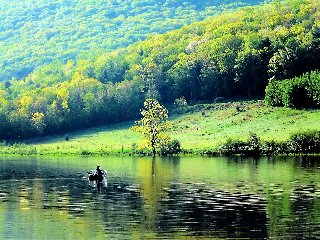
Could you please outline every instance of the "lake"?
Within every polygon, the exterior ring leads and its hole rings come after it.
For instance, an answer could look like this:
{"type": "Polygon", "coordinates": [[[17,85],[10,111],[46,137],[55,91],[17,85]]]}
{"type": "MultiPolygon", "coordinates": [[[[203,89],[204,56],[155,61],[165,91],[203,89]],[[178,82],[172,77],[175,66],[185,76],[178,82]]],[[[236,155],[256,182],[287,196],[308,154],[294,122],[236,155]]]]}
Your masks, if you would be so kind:
{"type": "Polygon", "coordinates": [[[0,157],[0,235],[2,239],[191,239],[227,238],[278,239],[301,239],[320,238],[320,158],[313,157],[307,158],[264,158],[258,159],[236,158],[176,157],[169,158],[131,157],[0,157]],[[85,172],[98,166],[108,171],[108,185],[99,190],[88,186],[85,172]]]}

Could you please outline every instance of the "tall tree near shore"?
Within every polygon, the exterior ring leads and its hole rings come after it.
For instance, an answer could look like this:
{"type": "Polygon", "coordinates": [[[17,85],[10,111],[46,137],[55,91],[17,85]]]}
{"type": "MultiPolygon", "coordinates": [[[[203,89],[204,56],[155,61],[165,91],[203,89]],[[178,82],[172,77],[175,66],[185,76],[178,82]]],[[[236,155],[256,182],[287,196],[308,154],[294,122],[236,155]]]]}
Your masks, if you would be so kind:
{"type": "Polygon", "coordinates": [[[148,98],[144,103],[144,109],[141,110],[141,114],[142,116],[141,120],[135,122],[135,126],[131,129],[141,134],[145,144],[144,143],[145,147],[151,147],[153,156],[155,156],[157,150],[163,142],[168,142],[170,138],[167,134],[168,129],[170,128],[170,124],[168,120],[167,121],[168,115],[168,110],[163,106],[155,99],[148,98]]]}

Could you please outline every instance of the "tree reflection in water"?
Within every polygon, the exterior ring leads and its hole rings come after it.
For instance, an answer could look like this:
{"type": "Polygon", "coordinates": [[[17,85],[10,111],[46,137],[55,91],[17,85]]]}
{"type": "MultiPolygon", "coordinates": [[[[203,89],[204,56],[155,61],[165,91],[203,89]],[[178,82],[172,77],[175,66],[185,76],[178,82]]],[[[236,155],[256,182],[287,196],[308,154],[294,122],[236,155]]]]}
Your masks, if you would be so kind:
{"type": "Polygon", "coordinates": [[[0,228],[0,235],[4,238],[25,238],[42,239],[52,235],[56,239],[101,238],[126,239],[139,238],[151,239],[196,238],[280,238],[320,238],[320,196],[319,163],[313,159],[304,160],[292,158],[278,159],[244,159],[233,161],[227,159],[193,158],[128,158],[123,160],[86,158],[76,161],[68,160],[47,160],[39,161],[34,158],[19,160],[6,159],[0,162],[0,220],[5,223],[0,228]],[[87,186],[86,171],[98,162],[110,172],[108,188],[99,190],[87,186]]]}

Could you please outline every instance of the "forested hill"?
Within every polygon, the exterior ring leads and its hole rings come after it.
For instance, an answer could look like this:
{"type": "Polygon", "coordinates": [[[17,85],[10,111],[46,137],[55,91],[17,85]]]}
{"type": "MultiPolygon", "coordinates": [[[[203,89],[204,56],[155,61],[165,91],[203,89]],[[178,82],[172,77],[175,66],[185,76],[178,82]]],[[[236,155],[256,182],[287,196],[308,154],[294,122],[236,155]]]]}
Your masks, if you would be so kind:
{"type": "Polygon", "coordinates": [[[103,1],[81,0],[22,0],[16,1],[2,0],[0,6],[0,81],[24,77],[37,66],[50,62],[55,59],[64,60],[89,57],[103,51],[126,46],[136,41],[144,39],[148,35],[154,33],[162,33],[205,18],[222,11],[242,6],[258,4],[264,0],[207,0],[203,1],[193,0],[109,0],[103,1]]]}
{"type": "Polygon", "coordinates": [[[163,34],[154,36],[126,48],[103,54],[93,61],[70,61],[66,64],[54,63],[34,72],[22,81],[13,81],[0,84],[0,139],[24,138],[60,132],[137,118],[140,114],[139,110],[147,96],[157,97],[163,104],[171,104],[177,99],[183,97],[187,100],[203,100],[212,101],[217,97],[234,98],[244,98],[263,97],[268,81],[280,80],[296,76],[315,69],[320,69],[320,2],[316,0],[288,0],[284,1],[274,1],[263,6],[245,8],[236,12],[228,13],[163,34]]]}

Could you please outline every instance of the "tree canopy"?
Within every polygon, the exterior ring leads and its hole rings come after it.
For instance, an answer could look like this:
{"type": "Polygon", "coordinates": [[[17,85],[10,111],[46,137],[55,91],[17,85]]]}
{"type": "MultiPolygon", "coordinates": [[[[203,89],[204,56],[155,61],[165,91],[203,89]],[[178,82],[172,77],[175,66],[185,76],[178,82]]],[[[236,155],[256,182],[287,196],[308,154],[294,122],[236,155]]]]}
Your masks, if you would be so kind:
{"type": "Polygon", "coordinates": [[[7,81],[0,83],[0,139],[18,139],[56,133],[138,118],[145,99],[151,96],[156,97],[164,105],[171,104],[177,99],[183,98],[187,101],[213,101],[220,98],[264,98],[266,86],[271,81],[289,79],[320,68],[320,20],[319,15],[320,3],[316,0],[288,0],[276,1],[259,7],[247,7],[235,12],[227,13],[198,22],[164,34],[158,34],[125,48],[104,53],[93,59],[53,63],[37,69],[22,80],[7,81]]]}
{"type": "Polygon", "coordinates": [[[62,61],[93,58],[100,53],[121,47],[125,47],[137,41],[144,40],[149,34],[163,33],[205,18],[222,11],[242,6],[257,4],[263,0],[208,0],[204,1],[188,0],[181,1],[171,0],[121,0],[100,1],[78,0],[22,0],[16,1],[2,0],[0,8],[0,81],[16,78],[22,78],[41,65],[50,63],[57,59],[62,61]]]}
{"type": "Polygon", "coordinates": [[[152,150],[153,157],[154,155],[155,157],[157,148],[159,148],[164,145],[169,142],[170,138],[167,132],[170,128],[170,124],[167,119],[168,119],[168,110],[163,106],[155,99],[148,98],[144,103],[144,109],[141,110],[141,114],[142,116],[141,120],[135,122],[136,127],[135,125],[132,129],[137,132],[141,134],[143,139],[142,142],[143,142],[142,147],[150,147],[152,150]]]}

